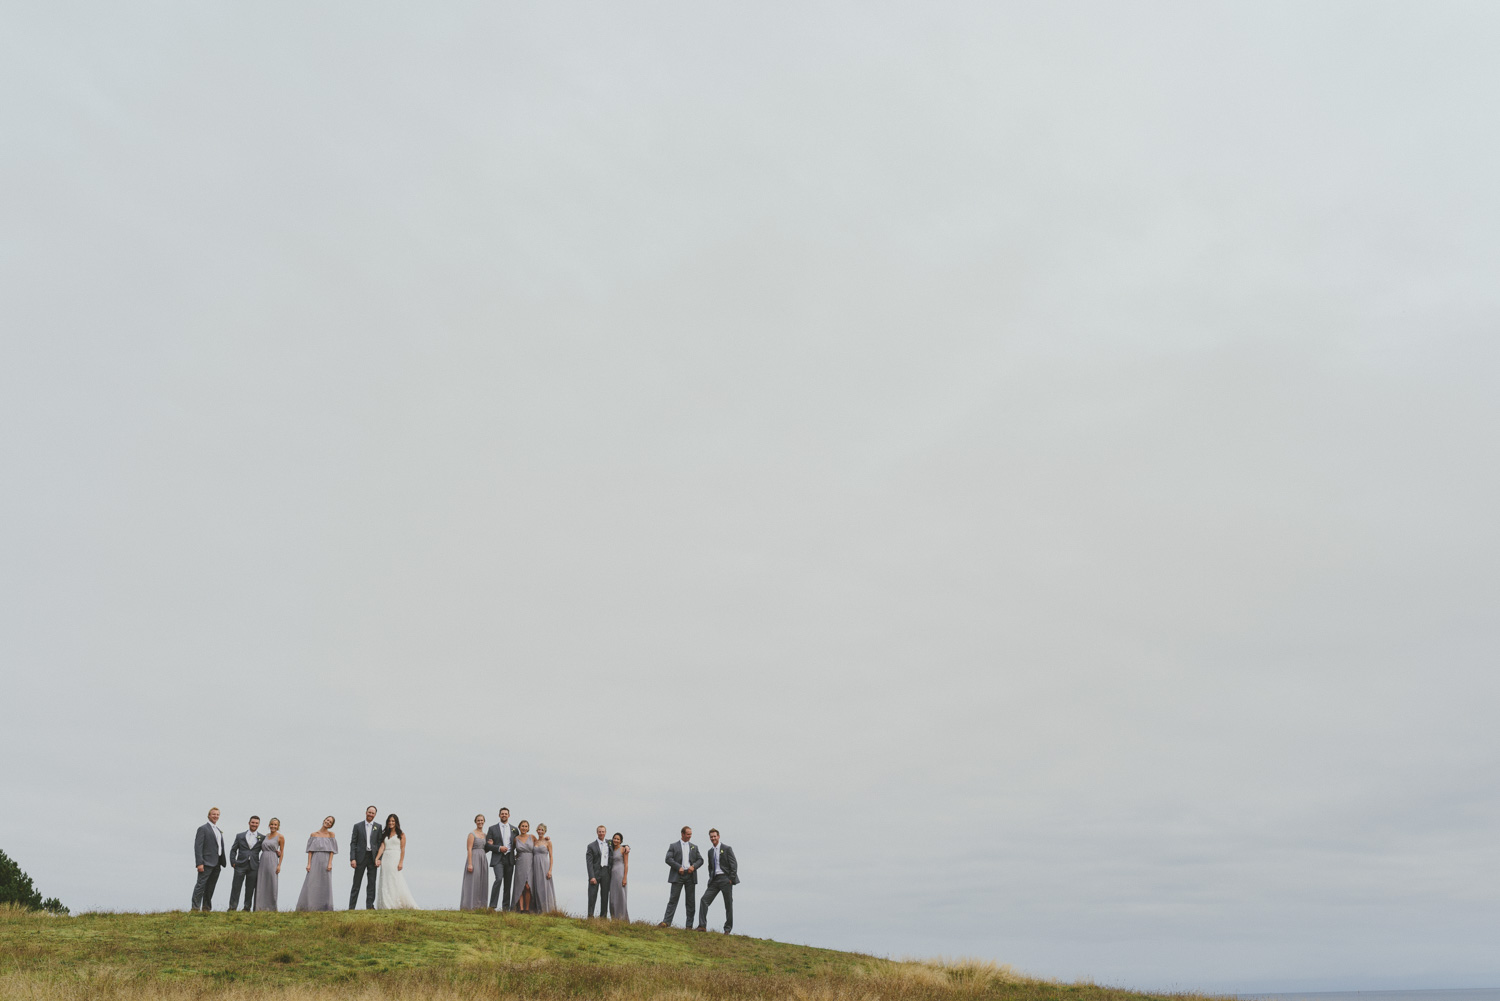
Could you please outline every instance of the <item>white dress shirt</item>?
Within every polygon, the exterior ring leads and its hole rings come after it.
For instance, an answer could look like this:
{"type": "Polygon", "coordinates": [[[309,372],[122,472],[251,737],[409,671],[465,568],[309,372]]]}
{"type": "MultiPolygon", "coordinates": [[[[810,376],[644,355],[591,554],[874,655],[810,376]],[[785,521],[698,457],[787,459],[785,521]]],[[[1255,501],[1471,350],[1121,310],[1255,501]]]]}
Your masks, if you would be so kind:
{"type": "Polygon", "coordinates": [[[601,840],[596,840],[599,850],[599,864],[601,868],[609,865],[610,861],[610,851],[608,842],[601,840]]]}
{"type": "Polygon", "coordinates": [[[366,823],[367,830],[366,834],[367,850],[373,851],[373,840],[374,822],[368,820],[366,823]]]}
{"type": "Polygon", "coordinates": [[[690,842],[684,841],[680,841],[682,862],[679,864],[683,867],[687,867],[691,865],[689,858],[690,846],[690,842]]]}
{"type": "Polygon", "coordinates": [[[711,875],[718,875],[722,874],[720,863],[721,846],[717,845],[711,848],[710,857],[711,875]]]}
{"type": "Polygon", "coordinates": [[[224,850],[222,830],[215,824],[210,824],[214,831],[216,836],[218,847],[219,855],[221,859],[228,857],[224,850]]]}
{"type": "Polygon", "coordinates": [[[509,838],[510,828],[507,822],[503,821],[499,823],[499,844],[508,849],[509,845],[509,838]]]}

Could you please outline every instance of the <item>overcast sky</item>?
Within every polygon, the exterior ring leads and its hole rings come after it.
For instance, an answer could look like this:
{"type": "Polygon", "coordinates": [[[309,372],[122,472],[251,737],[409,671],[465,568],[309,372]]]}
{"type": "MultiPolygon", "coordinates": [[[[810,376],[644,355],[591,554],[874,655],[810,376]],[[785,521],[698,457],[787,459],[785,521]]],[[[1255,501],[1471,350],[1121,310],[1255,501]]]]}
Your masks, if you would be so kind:
{"type": "Polygon", "coordinates": [[[1500,12],[1492,3],[818,4],[74,4],[6,3],[0,35],[0,847],[74,910],[186,908],[194,827],[217,804],[231,833],[252,813],[283,818],[293,850],[332,811],[342,841],[367,802],[403,816],[413,892],[424,906],[456,907],[469,818],[505,806],[557,835],[560,902],[583,910],[585,842],[602,821],[635,846],[631,914],[658,921],[667,893],[664,851],[680,824],[720,828],[741,859],[737,932],[882,954],[989,957],[1037,974],[1146,987],[1255,990],[1500,985],[1499,624],[1500,12]]]}

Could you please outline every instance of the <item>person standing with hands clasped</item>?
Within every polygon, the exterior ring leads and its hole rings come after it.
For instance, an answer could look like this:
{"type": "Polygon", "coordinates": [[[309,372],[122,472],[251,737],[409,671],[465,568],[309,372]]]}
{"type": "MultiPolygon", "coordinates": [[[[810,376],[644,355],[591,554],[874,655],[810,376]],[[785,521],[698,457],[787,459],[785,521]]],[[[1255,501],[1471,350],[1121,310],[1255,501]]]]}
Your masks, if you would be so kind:
{"type": "Polygon", "coordinates": [[[597,899],[599,906],[599,916],[606,919],[609,915],[610,895],[610,871],[612,859],[612,847],[606,839],[607,829],[603,824],[596,827],[596,841],[589,844],[586,850],[586,865],[589,878],[588,893],[588,917],[593,917],[597,899]]]}
{"type": "Polygon", "coordinates": [[[489,888],[489,867],[483,814],[474,816],[475,826],[466,839],[467,860],[461,890],[460,910],[483,910],[486,906],[486,895],[489,888]]]}
{"type": "Polygon", "coordinates": [[[257,833],[260,822],[259,816],[251,816],[248,822],[248,829],[236,836],[230,851],[230,863],[234,872],[228,910],[235,911],[243,887],[244,891],[244,912],[253,911],[257,888],[261,846],[265,839],[265,835],[257,833]]]}
{"type": "Polygon", "coordinates": [[[195,837],[195,862],[197,873],[195,886],[191,900],[191,910],[202,910],[207,911],[212,909],[212,899],[218,876],[226,861],[222,832],[217,825],[220,815],[220,808],[214,807],[207,814],[207,823],[198,828],[195,837]]]}
{"type": "Polygon", "coordinates": [[[698,931],[706,931],[709,906],[718,894],[722,893],[726,917],[724,934],[732,934],[733,916],[732,889],[739,881],[737,874],[737,863],[732,847],[722,843],[717,829],[711,829],[709,833],[711,844],[708,861],[708,885],[703,895],[699,910],[698,931]]]}
{"type": "Polygon", "coordinates": [[[384,828],[376,822],[377,808],[373,804],[366,809],[365,821],[356,823],[351,834],[350,847],[350,861],[354,874],[353,884],[351,888],[348,909],[355,909],[357,902],[361,880],[367,876],[366,909],[375,909],[378,859],[378,850],[384,837],[384,828]]]}
{"type": "Polygon", "coordinates": [[[685,825],[681,830],[680,841],[670,844],[665,859],[669,869],[670,898],[660,927],[669,927],[672,923],[680,894],[686,889],[685,905],[687,920],[686,928],[692,929],[695,909],[695,897],[697,878],[697,869],[703,865],[703,859],[697,846],[691,843],[692,829],[685,825]]]}
{"type": "Polygon", "coordinates": [[[296,911],[334,911],[332,873],[334,856],[339,852],[333,830],[337,820],[333,815],[325,817],[321,828],[310,835],[306,846],[307,860],[304,882],[295,907],[296,911]]]}
{"type": "Polygon", "coordinates": [[[261,843],[260,857],[257,862],[258,872],[255,905],[257,911],[278,911],[279,879],[285,848],[285,838],[280,833],[280,820],[274,817],[268,821],[268,833],[261,843]]]}

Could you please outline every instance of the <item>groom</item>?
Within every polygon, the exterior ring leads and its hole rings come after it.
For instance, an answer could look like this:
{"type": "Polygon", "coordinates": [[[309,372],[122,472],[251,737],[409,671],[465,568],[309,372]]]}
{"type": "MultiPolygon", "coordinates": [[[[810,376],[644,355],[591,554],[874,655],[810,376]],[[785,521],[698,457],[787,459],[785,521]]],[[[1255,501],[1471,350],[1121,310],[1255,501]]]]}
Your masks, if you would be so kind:
{"type": "Polygon", "coordinates": [[[248,830],[237,834],[230,852],[230,864],[234,872],[228,908],[231,912],[235,910],[243,885],[245,893],[243,911],[252,911],[257,888],[260,848],[265,839],[265,835],[256,833],[261,819],[254,815],[248,821],[248,830]]]}
{"type": "Polygon", "coordinates": [[[365,908],[374,910],[376,889],[376,858],[380,845],[384,838],[384,829],[375,822],[378,810],[371,804],[365,812],[365,821],[355,823],[350,840],[350,862],[355,872],[349,900],[349,909],[353,910],[356,905],[361,881],[368,873],[368,883],[365,908]]]}
{"type": "Polygon", "coordinates": [[[485,850],[491,854],[491,870],[494,878],[488,906],[493,910],[512,910],[511,888],[515,864],[515,840],[517,836],[516,828],[509,824],[510,811],[503,807],[498,812],[499,821],[487,829],[485,850]]]}

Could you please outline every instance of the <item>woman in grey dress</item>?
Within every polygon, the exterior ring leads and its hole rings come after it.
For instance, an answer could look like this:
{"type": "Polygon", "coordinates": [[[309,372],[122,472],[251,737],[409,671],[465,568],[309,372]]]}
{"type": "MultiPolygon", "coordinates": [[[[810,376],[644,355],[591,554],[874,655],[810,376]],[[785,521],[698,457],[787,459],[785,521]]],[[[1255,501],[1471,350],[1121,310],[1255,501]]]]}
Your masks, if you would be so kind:
{"type": "Polygon", "coordinates": [[[280,820],[273,817],[268,824],[268,834],[262,843],[258,865],[255,911],[278,911],[278,879],[285,849],[285,838],[280,833],[280,820]]]}
{"type": "Polygon", "coordinates": [[[337,841],[332,829],[336,821],[332,815],[324,819],[322,828],[309,836],[306,850],[308,855],[305,879],[296,906],[296,911],[333,911],[333,895],[332,878],[333,858],[338,852],[337,841]]]}
{"type": "Polygon", "coordinates": [[[535,913],[546,914],[555,911],[557,907],[552,878],[552,841],[546,834],[548,826],[544,823],[538,823],[537,834],[533,846],[532,874],[535,887],[535,901],[533,909],[535,913]]]}
{"type": "Polygon", "coordinates": [[[467,859],[461,893],[460,910],[486,909],[488,901],[489,868],[485,846],[484,815],[475,815],[475,829],[467,835],[467,859]]]}
{"type": "Polygon", "coordinates": [[[609,904],[609,914],[611,919],[630,921],[627,904],[628,866],[629,846],[623,844],[623,835],[617,831],[612,838],[613,855],[615,860],[610,871],[609,904]]]}
{"type": "Polygon", "coordinates": [[[522,913],[533,913],[535,893],[532,876],[534,853],[529,821],[523,819],[518,826],[514,849],[516,856],[513,878],[512,910],[522,913]]]}

